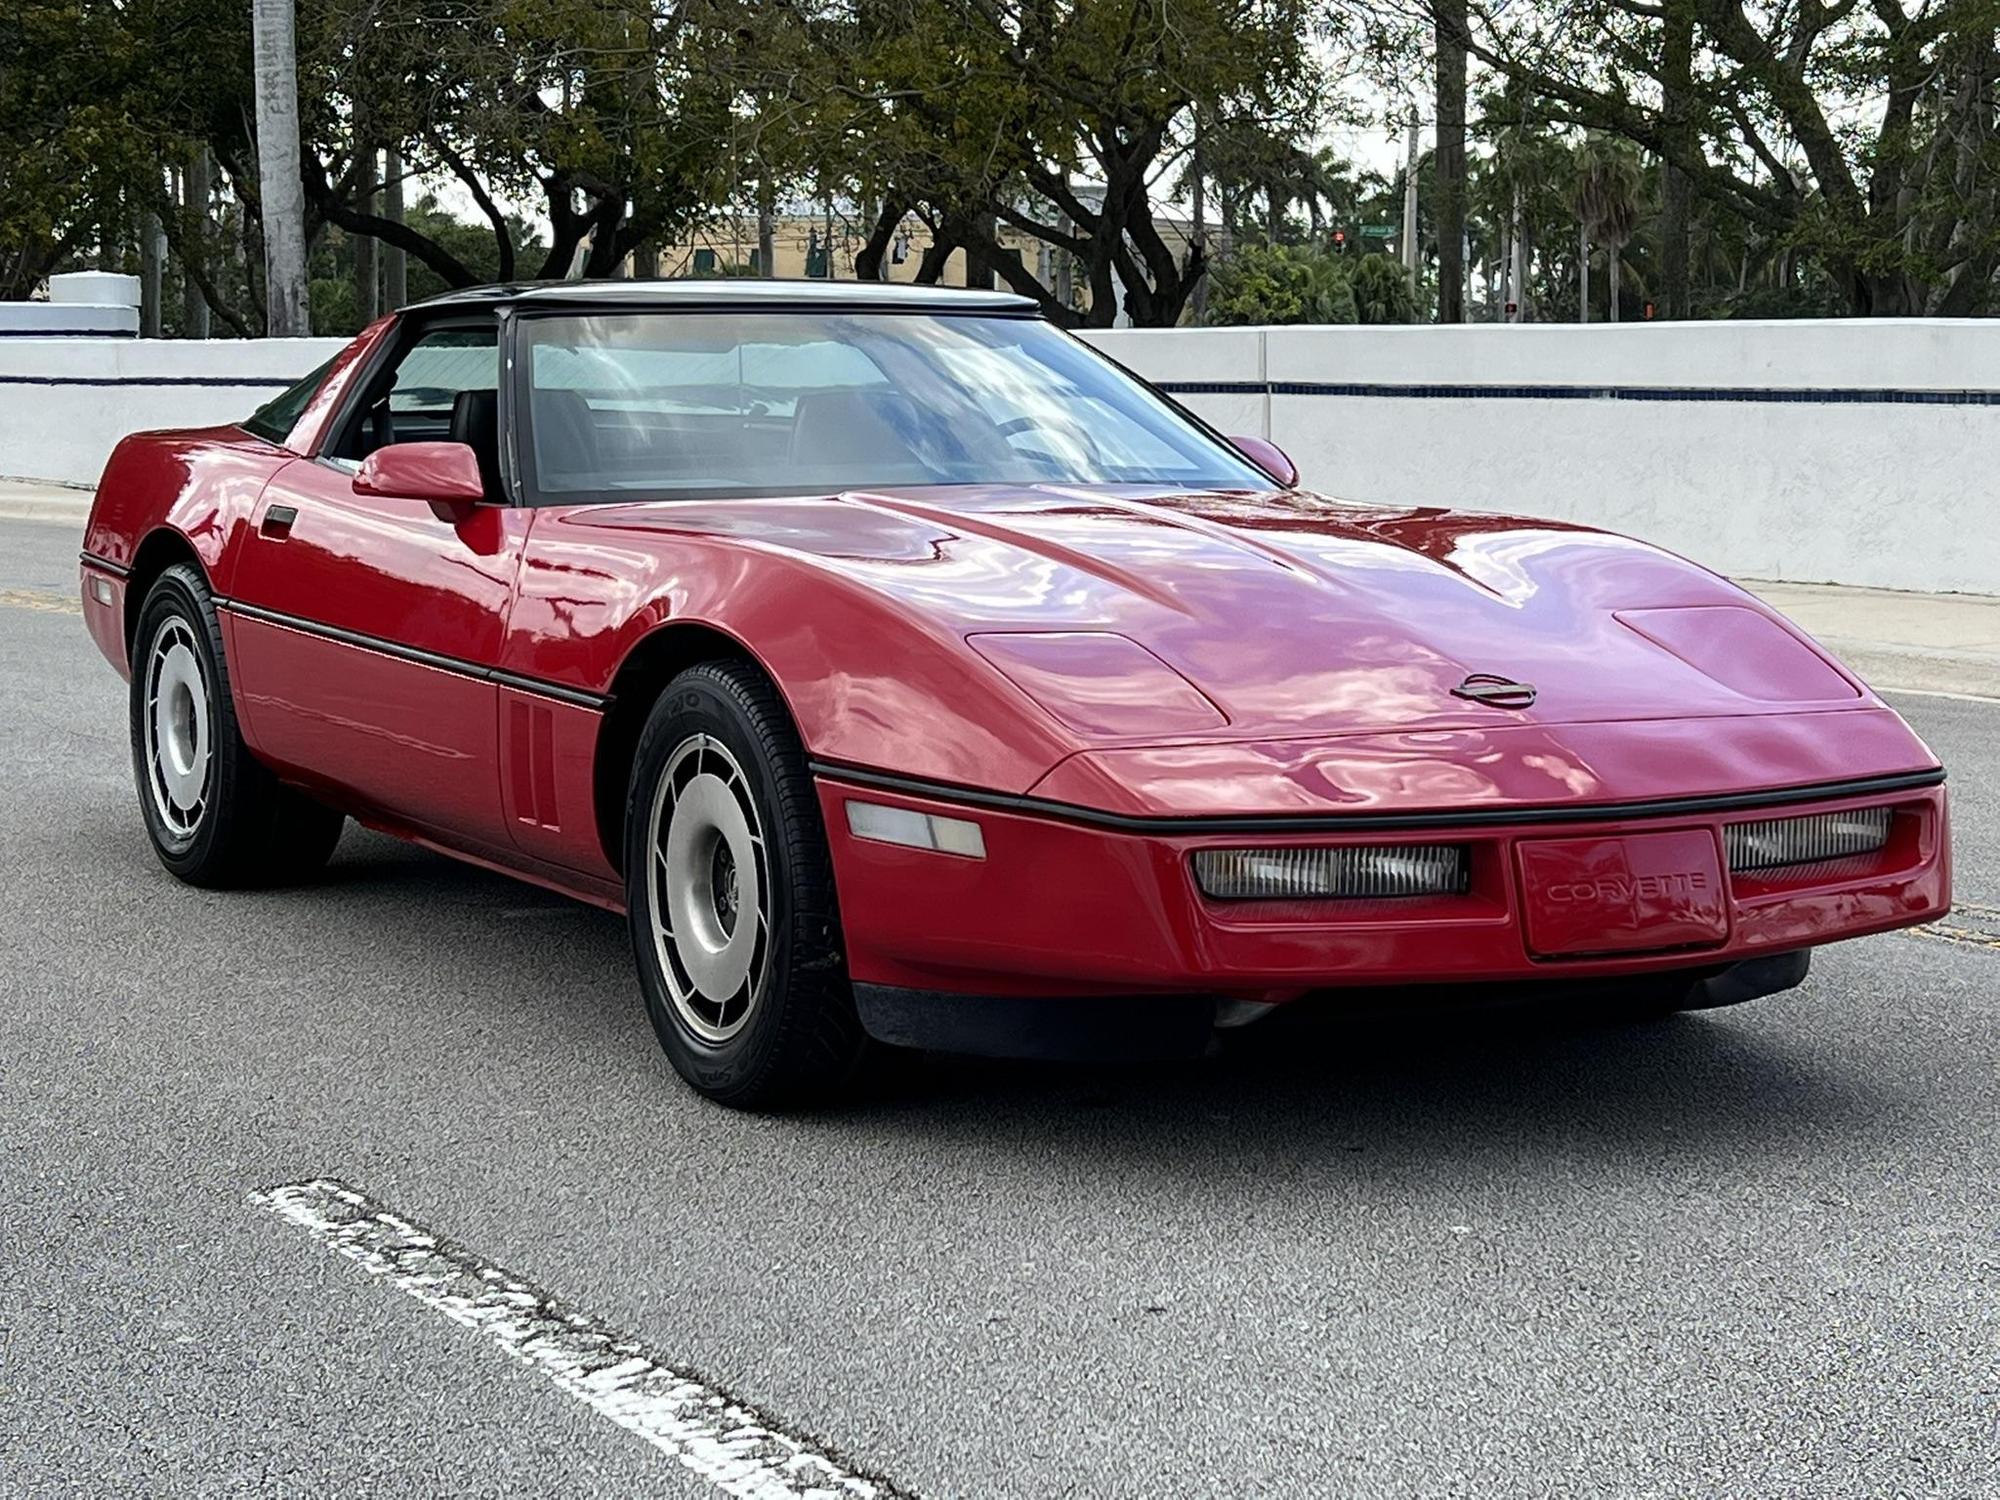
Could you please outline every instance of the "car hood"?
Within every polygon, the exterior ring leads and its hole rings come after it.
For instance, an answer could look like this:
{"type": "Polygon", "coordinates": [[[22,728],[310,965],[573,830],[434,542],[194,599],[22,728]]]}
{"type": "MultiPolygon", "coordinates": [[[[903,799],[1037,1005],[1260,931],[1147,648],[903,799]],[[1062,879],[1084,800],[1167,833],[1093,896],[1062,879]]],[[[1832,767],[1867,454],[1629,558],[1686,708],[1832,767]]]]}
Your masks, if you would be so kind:
{"type": "Polygon", "coordinates": [[[1232,738],[1827,711],[1874,705],[1875,699],[1807,638],[1746,592],[1691,563],[1634,540],[1561,523],[1481,513],[1343,503],[1308,493],[1168,492],[1131,488],[940,487],[793,499],[616,504],[591,508],[587,524],[628,531],[694,533],[788,554],[892,601],[929,629],[953,634],[1061,717],[1063,689],[1035,675],[1071,651],[1095,693],[1117,695],[1120,654],[1093,649],[1093,637],[1124,637],[1180,675],[1215,707],[1207,721],[1163,708],[1154,735],[1135,728],[1170,677],[1151,669],[1131,675],[1134,714],[1108,716],[1099,739],[1232,738]],[[1463,697],[1468,680],[1482,674],[1534,687],[1534,702],[1501,707],[1463,697]],[[1017,651],[993,649],[992,636],[1056,635],[1023,672],[1017,651]]]}

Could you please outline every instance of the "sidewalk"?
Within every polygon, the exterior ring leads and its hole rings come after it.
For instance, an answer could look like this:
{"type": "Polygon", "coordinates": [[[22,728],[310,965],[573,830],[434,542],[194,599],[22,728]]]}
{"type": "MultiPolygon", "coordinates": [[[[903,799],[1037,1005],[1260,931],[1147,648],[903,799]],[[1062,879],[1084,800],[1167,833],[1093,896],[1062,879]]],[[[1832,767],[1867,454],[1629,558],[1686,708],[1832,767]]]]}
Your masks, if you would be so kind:
{"type": "MultiPolygon", "coordinates": [[[[2000,597],[1963,594],[1926,594],[1833,585],[1745,581],[1745,586],[1806,629],[1877,689],[1963,694],[2000,699],[2000,597]]],[[[0,479],[0,518],[66,523],[82,529],[91,501],[90,491],[25,480],[0,479]]]]}
{"type": "Polygon", "coordinates": [[[70,487],[48,482],[0,477],[0,518],[71,522],[80,529],[87,519],[93,491],[87,489],[70,487]]]}
{"type": "Polygon", "coordinates": [[[1950,693],[2000,698],[2000,597],[1965,594],[1922,594],[1844,586],[1743,581],[1744,585],[1810,633],[1870,684],[1879,689],[1950,693]]]}

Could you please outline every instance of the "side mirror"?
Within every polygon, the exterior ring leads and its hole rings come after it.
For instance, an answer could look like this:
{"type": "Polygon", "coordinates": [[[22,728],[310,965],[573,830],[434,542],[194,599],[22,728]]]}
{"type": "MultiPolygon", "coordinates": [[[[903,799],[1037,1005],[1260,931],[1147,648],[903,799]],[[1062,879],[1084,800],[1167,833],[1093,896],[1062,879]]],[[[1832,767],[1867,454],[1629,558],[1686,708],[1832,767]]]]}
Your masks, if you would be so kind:
{"type": "Polygon", "coordinates": [[[1284,488],[1291,488],[1297,485],[1299,477],[1296,466],[1282,449],[1267,440],[1252,436],[1233,436],[1228,440],[1239,452],[1284,488]]]}
{"type": "Polygon", "coordinates": [[[487,497],[474,450],[467,444],[441,441],[396,443],[373,451],[363,462],[352,484],[357,494],[428,502],[438,518],[455,523],[462,521],[472,508],[487,497]]]}

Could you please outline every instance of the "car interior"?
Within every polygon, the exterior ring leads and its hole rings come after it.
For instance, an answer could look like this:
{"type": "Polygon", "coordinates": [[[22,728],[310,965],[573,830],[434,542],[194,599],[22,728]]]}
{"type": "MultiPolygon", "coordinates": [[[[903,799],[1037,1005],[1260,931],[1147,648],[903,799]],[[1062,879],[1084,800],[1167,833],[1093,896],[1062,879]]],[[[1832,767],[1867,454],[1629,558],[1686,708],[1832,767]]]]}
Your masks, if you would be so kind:
{"type": "MultiPolygon", "coordinates": [[[[726,334],[709,344],[691,338],[673,346],[619,346],[614,357],[590,343],[538,342],[529,348],[529,409],[525,414],[523,456],[542,495],[770,493],[773,489],[978,482],[1035,482],[1087,470],[1114,476],[1124,469],[1172,468],[1177,454],[1134,451],[1129,430],[1111,452],[1091,400],[989,407],[973,382],[959,382],[905,350],[879,349],[873,354],[826,338],[765,342],[726,334]]],[[[489,500],[505,500],[500,461],[498,328],[493,322],[433,324],[410,342],[392,364],[377,372],[326,457],[352,467],[380,448],[413,441],[453,441],[471,447],[489,500]]]]}

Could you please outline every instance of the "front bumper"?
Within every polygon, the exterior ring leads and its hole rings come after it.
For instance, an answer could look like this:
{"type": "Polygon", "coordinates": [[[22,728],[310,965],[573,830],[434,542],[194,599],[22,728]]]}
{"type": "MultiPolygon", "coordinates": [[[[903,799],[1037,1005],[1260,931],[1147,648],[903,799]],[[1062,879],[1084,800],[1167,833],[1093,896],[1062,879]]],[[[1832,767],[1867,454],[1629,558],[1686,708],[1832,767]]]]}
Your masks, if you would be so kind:
{"type": "Polygon", "coordinates": [[[1531,810],[1511,810],[1504,821],[1469,814],[1461,824],[1387,833],[1367,814],[1264,834],[1201,831],[1200,820],[1176,820],[1155,832],[1129,818],[1109,827],[1076,811],[891,783],[884,777],[822,765],[815,770],[833,857],[851,977],[857,984],[948,995],[1049,997],[1194,995],[1276,1003],[1332,988],[1561,981],[1724,969],[1734,964],[1924,922],[1950,908],[1949,841],[1945,790],[1917,773],[1895,784],[1772,793],[1762,802],[1736,797],[1598,817],[1568,808],[1539,823],[1531,810]],[[1625,937],[1620,951],[1549,957],[1532,952],[1520,847],[1544,840],[1610,840],[1680,830],[1713,840],[1723,885],[1716,935],[1652,949],[1625,937]],[[1449,841],[1467,847],[1471,880],[1464,894],[1361,901],[1223,902],[1202,895],[1190,857],[1199,848],[1384,842],[1449,841]],[[1890,842],[1872,855],[1731,876],[1722,862],[1723,830],[1730,823],[1879,806],[1893,809],[1890,842]],[[849,830],[846,805],[850,798],[977,822],[986,857],[972,858],[857,838],[849,830]]]}
{"type": "MultiPolygon", "coordinates": [[[[857,983],[854,988],[860,1020],[873,1039],[895,1046],[976,1056],[1059,1061],[1169,1061],[1201,1056],[1219,1028],[1248,1022],[1224,1000],[1197,994],[1060,997],[961,994],[857,983]]],[[[1810,949],[1737,961],[1724,967],[1597,979],[1449,986],[1444,991],[1395,989],[1389,1003],[1503,1007],[1513,1002],[1554,1000],[1589,1006],[1612,1004],[1632,1013],[1725,1007],[1786,990],[1803,982],[1810,968],[1810,949]]],[[[1363,1009],[1378,991],[1347,989],[1331,993],[1363,1009]]]]}

